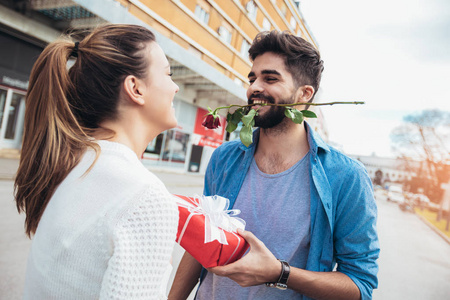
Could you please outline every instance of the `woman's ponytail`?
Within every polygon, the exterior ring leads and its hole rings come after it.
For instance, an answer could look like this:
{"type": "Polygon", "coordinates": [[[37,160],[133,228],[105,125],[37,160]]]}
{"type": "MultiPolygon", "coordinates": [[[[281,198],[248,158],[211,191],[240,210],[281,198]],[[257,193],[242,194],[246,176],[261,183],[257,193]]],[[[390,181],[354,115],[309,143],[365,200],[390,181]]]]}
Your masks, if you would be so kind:
{"type": "Polygon", "coordinates": [[[73,93],[74,88],[69,76],[67,66],[68,59],[76,45],[70,41],[58,41],[47,46],[37,60],[31,72],[26,101],[24,132],[21,156],[18,172],[15,181],[15,193],[17,210],[26,212],[25,230],[29,237],[34,233],[47,204],[55,189],[67,175],[70,170],[78,163],[82,154],[88,145],[97,149],[95,144],[90,142],[85,130],[81,127],[74,114],[67,98],[68,93],[73,93]]]}
{"type": "Polygon", "coordinates": [[[124,24],[109,24],[97,27],[79,43],[66,40],[57,41],[47,46],[39,57],[32,69],[26,101],[24,135],[20,163],[15,182],[15,196],[18,210],[26,213],[25,227],[28,235],[35,233],[40,219],[51,197],[58,186],[76,165],[87,148],[93,148],[99,154],[101,150],[92,137],[96,132],[111,133],[106,129],[100,127],[103,121],[116,119],[123,80],[130,74],[144,79],[150,66],[145,52],[149,44],[155,41],[154,33],[141,26],[124,24]],[[67,63],[70,56],[74,56],[77,60],[68,71],[67,63]]]}

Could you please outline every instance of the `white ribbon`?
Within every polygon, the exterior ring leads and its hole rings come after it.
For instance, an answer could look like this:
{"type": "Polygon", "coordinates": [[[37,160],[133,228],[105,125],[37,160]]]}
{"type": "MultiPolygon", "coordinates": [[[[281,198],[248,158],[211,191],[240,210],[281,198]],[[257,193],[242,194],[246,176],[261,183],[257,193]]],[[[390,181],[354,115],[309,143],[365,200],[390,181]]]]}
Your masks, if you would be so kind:
{"type": "Polygon", "coordinates": [[[193,199],[195,204],[178,197],[177,198],[177,202],[179,206],[187,208],[189,210],[190,214],[186,220],[177,242],[180,243],[191,217],[195,215],[205,215],[205,236],[204,243],[208,243],[216,240],[222,244],[228,245],[227,239],[224,230],[232,233],[236,232],[238,228],[244,230],[246,224],[244,220],[235,216],[241,213],[239,209],[234,209],[228,210],[229,204],[229,199],[215,195],[216,196],[199,196],[195,195],[193,199]]]}

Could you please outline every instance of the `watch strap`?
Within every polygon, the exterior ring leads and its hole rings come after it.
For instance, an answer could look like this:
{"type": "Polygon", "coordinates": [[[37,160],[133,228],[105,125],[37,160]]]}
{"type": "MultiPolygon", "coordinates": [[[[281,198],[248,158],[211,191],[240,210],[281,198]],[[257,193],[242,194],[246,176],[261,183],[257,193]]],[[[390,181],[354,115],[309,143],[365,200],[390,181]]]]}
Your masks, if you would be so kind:
{"type": "Polygon", "coordinates": [[[289,263],[283,260],[279,260],[282,266],[282,270],[281,271],[280,276],[277,282],[270,282],[266,283],[266,286],[270,287],[274,287],[285,290],[286,288],[287,290],[287,283],[289,278],[290,272],[290,267],[289,263]]]}
{"type": "Polygon", "coordinates": [[[287,283],[290,273],[290,267],[289,263],[283,260],[280,260],[280,263],[281,261],[283,267],[281,272],[280,277],[278,281],[280,283],[288,285],[287,284],[287,283]]]}

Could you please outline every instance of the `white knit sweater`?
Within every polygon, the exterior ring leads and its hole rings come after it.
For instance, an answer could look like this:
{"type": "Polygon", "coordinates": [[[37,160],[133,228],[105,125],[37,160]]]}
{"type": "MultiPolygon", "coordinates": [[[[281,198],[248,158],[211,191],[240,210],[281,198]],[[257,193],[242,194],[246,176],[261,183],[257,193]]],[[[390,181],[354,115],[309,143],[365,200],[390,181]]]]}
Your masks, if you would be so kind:
{"type": "Polygon", "coordinates": [[[90,172],[84,175],[93,162],[96,153],[91,150],[86,152],[80,163],[75,167],[57,189],[45,210],[33,239],[27,267],[24,299],[166,299],[166,288],[172,267],[170,263],[178,222],[178,212],[174,199],[159,179],[145,168],[132,150],[121,144],[104,141],[99,141],[102,150],[99,158],[90,172]]]}

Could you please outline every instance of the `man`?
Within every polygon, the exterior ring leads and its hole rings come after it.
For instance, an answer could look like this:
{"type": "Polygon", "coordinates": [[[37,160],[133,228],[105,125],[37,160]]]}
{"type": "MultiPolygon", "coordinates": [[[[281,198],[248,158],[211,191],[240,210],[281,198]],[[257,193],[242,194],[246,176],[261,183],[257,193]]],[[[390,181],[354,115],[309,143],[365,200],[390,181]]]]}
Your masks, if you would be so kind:
{"type": "MultiPolygon", "coordinates": [[[[246,231],[240,232],[250,245],[250,251],[238,261],[228,265],[209,269],[202,279],[195,299],[371,299],[372,289],[377,287],[377,280],[379,245],[376,230],[376,209],[371,182],[363,166],[325,144],[307,123],[296,124],[284,116],[284,108],[272,106],[259,106],[258,103],[306,103],[311,102],[319,86],[323,65],[317,50],[302,38],[285,33],[273,31],[258,34],[249,51],[253,64],[249,77],[250,86],[247,93],[248,101],[259,112],[254,122],[259,129],[254,131],[253,144],[246,148],[240,141],[227,142],[214,152],[206,173],[204,191],[206,195],[219,195],[229,198],[232,206],[242,210],[240,217],[247,221],[246,231]]],[[[179,266],[169,299],[185,299],[196,284],[202,267],[186,252],[179,266]]]]}

